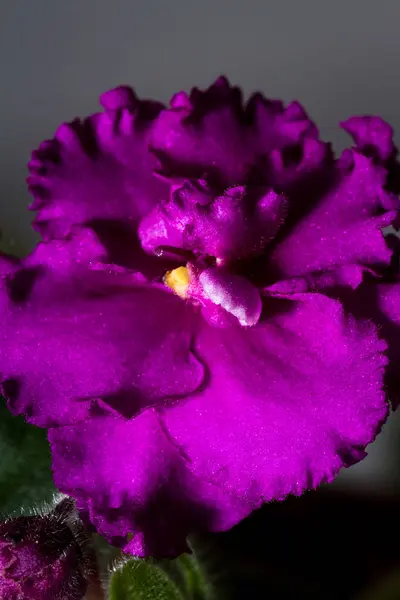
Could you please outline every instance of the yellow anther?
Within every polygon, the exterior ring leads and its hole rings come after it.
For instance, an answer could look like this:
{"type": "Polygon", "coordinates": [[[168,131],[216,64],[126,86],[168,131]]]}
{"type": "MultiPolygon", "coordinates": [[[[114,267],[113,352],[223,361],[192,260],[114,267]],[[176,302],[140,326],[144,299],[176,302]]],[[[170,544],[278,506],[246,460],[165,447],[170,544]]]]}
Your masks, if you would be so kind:
{"type": "Polygon", "coordinates": [[[167,272],[164,277],[164,281],[166,285],[170,288],[179,296],[183,298],[187,298],[187,292],[189,285],[190,281],[189,272],[187,267],[182,266],[167,272]]]}

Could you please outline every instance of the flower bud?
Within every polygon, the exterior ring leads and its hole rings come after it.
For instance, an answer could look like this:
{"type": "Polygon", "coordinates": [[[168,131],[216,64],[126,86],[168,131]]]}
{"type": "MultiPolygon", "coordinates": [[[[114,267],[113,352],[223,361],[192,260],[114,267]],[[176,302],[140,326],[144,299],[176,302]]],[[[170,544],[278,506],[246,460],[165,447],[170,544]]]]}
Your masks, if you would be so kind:
{"type": "Polygon", "coordinates": [[[0,524],[0,600],[81,600],[87,589],[88,579],[94,572],[94,555],[84,528],[77,515],[74,503],[70,498],[64,497],[48,514],[41,514],[11,518],[0,524]]]}

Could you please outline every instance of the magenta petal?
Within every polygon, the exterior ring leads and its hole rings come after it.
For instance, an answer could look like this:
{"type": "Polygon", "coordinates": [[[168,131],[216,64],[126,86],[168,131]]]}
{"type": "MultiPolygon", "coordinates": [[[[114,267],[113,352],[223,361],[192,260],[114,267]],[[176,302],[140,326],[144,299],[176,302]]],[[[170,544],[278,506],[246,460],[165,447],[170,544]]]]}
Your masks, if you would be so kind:
{"type": "Polygon", "coordinates": [[[282,229],[282,236],[269,257],[269,265],[278,273],[280,279],[304,275],[311,272],[334,268],[346,264],[358,264],[374,268],[384,265],[389,265],[392,255],[381,232],[382,228],[392,224],[400,207],[400,203],[398,197],[385,191],[385,186],[387,174],[384,168],[373,164],[372,160],[356,151],[346,150],[336,167],[335,180],[331,187],[320,199],[316,206],[288,230],[282,229]]]}
{"type": "Polygon", "coordinates": [[[371,116],[354,116],[341,123],[342,128],[352,136],[360,150],[377,158],[383,163],[395,154],[396,148],[393,141],[393,129],[389,124],[379,117],[371,116]]]}
{"type": "Polygon", "coordinates": [[[357,289],[355,293],[346,297],[346,308],[357,317],[372,319],[379,329],[380,336],[388,343],[388,353],[389,363],[386,371],[385,380],[386,388],[389,399],[394,407],[398,408],[400,404],[400,278],[396,280],[390,283],[380,283],[372,279],[367,280],[357,289]]]}
{"type": "Polygon", "coordinates": [[[291,200],[296,202],[293,196],[299,195],[299,190],[302,197],[301,201],[304,209],[304,204],[309,205],[310,199],[315,193],[315,189],[325,184],[329,177],[329,169],[333,162],[332,150],[328,144],[312,137],[306,137],[301,143],[283,149],[279,148],[272,150],[268,158],[268,181],[271,185],[284,192],[289,194],[291,200]]]}
{"type": "Polygon", "coordinates": [[[168,176],[181,176],[185,173],[189,176],[201,177],[206,176],[217,181],[223,187],[242,184],[250,173],[271,150],[286,148],[298,143],[305,138],[316,138],[318,133],[316,128],[298,103],[293,103],[285,108],[281,102],[268,100],[258,93],[253,95],[244,107],[241,92],[238,87],[232,87],[224,77],[219,77],[214,84],[204,91],[194,88],[188,97],[182,92],[172,98],[170,107],[162,112],[152,132],[152,145],[161,161],[163,173],[168,176]]]}
{"type": "MultiPolygon", "coordinates": [[[[0,252],[0,280],[5,277],[14,273],[18,270],[20,263],[20,259],[11,255],[3,254],[5,253],[0,252]]],[[[1,299],[0,301],[0,307],[1,305],[1,299]]]]}
{"type": "Polygon", "coordinates": [[[382,336],[388,343],[388,356],[390,361],[387,371],[386,381],[389,398],[394,406],[398,407],[400,403],[400,280],[396,283],[388,284],[381,284],[376,286],[376,295],[378,312],[371,315],[373,319],[380,327],[380,332],[382,336]]]}
{"type": "Polygon", "coordinates": [[[182,310],[182,300],[164,289],[153,288],[141,283],[139,278],[124,270],[92,269],[84,262],[68,262],[66,249],[63,253],[58,243],[39,245],[37,254],[30,257],[17,272],[3,280],[1,291],[2,328],[0,334],[0,369],[3,389],[11,411],[16,414],[23,413],[30,422],[45,427],[76,422],[105,411],[117,413],[129,418],[149,406],[168,399],[181,398],[196,389],[204,379],[204,368],[191,352],[191,339],[195,315],[189,310],[182,310]]]}
{"type": "MultiPolygon", "coordinates": [[[[389,124],[379,117],[371,116],[355,116],[341,123],[342,128],[352,136],[359,150],[366,155],[371,157],[375,162],[383,164],[386,168],[388,172],[387,189],[397,194],[400,194],[400,164],[398,160],[398,151],[393,140],[393,129],[389,124]]],[[[400,228],[400,211],[393,224],[395,228],[400,228]]]]}
{"type": "Polygon", "coordinates": [[[388,345],[387,353],[389,360],[385,373],[385,388],[392,405],[396,407],[400,404],[400,280],[389,283],[382,283],[374,272],[356,265],[347,265],[335,270],[298,277],[276,283],[266,288],[265,292],[269,294],[283,294],[290,295],[299,293],[320,291],[334,298],[340,298],[346,309],[358,319],[372,319],[378,328],[380,337],[382,337],[388,345]]]}
{"type": "Polygon", "coordinates": [[[227,312],[234,316],[242,326],[252,326],[256,325],[260,317],[262,309],[262,303],[259,291],[247,280],[243,277],[228,272],[220,268],[210,268],[202,272],[199,277],[199,281],[205,298],[209,300],[216,306],[220,306],[227,312]]]}
{"type": "Polygon", "coordinates": [[[105,263],[107,256],[107,252],[97,236],[90,228],[82,227],[74,227],[71,235],[65,240],[55,240],[45,243],[39,243],[31,254],[21,261],[21,267],[32,267],[45,266],[55,273],[61,275],[72,276],[79,267],[87,268],[88,266],[99,267],[105,263]]]}
{"type": "Polygon", "coordinates": [[[359,265],[352,265],[350,264],[341,266],[336,269],[307,274],[302,277],[294,277],[290,279],[278,281],[264,289],[265,294],[290,295],[297,293],[312,292],[321,292],[332,297],[341,298],[341,293],[356,290],[363,282],[366,275],[374,275],[372,271],[359,265]]]}
{"type": "Polygon", "coordinates": [[[251,511],[251,506],[223,494],[217,487],[198,479],[189,471],[187,461],[166,435],[156,411],[150,408],[133,420],[126,421],[112,417],[101,417],[73,426],[50,430],[49,437],[52,446],[54,479],[59,489],[79,499],[79,504],[88,506],[91,518],[99,532],[113,543],[122,546],[126,552],[142,556],[175,556],[187,550],[186,537],[198,528],[214,531],[229,529],[251,511]],[[128,534],[134,534],[133,540],[129,539],[128,534]]]}
{"type": "MultiPolygon", "coordinates": [[[[197,339],[196,352],[210,366],[211,378],[205,390],[192,396],[187,402],[168,407],[162,411],[165,428],[182,453],[189,458],[192,472],[218,486],[223,490],[256,505],[261,500],[282,499],[290,493],[299,494],[324,482],[332,480],[340,468],[363,458],[365,448],[376,436],[389,411],[383,390],[383,374],[387,360],[383,353],[386,346],[371,323],[346,316],[339,302],[317,294],[299,294],[287,299],[273,299],[276,314],[254,328],[218,329],[205,325],[197,339]]],[[[268,314],[272,300],[266,299],[264,310],[268,314]]]]}
{"type": "Polygon", "coordinates": [[[52,140],[45,141],[33,154],[29,167],[31,175],[28,179],[29,187],[34,199],[31,209],[37,211],[35,226],[45,239],[66,236],[74,224],[85,224],[97,221],[122,222],[129,227],[166,195],[166,186],[152,175],[156,160],[148,150],[149,135],[155,119],[162,107],[159,103],[138,100],[130,88],[120,87],[105,94],[100,98],[105,111],[60,127],[52,140]]]}
{"type": "Polygon", "coordinates": [[[222,196],[213,197],[211,193],[202,182],[186,182],[183,186],[173,189],[170,201],[166,204],[156,206],[142,221],[139,228],[139,235],[143,248],[149,252],[154,252],[161,247],[166,246],[188,250],[196,256],[206,255],[222,259],[225,263],[259,254],[274,237],[284,221],[287,207],[286,197],[271,190],[257,189],[248,194],[244,185],[227,189],[222,196]]]}

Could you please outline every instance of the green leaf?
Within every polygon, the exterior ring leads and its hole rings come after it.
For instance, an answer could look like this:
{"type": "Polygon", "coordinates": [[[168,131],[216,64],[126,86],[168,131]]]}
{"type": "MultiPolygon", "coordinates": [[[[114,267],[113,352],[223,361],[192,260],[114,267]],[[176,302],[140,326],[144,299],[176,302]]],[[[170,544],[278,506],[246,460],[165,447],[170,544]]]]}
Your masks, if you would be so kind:
{"type": "Polygon", "coordinates": [[[177,559],[178,562],[184,575],[185,585],[185,590],[188,598],[192,600],[207,600],[212,597],[212,588],[206,577],[201,565],[195,555],[184,554],[177,559]]]}
{"type": "Polygon", "coordinates": [[[213,587],[210,579],[206,574],[204,568],[204,564],[200,563],[196,555],[184,554],[173,560],[163,560],[158,563],[163,568],[174,581],[182,592],[185,600],[212,600],[213,596],[213,587]]]}
{"type": "Polygon", "coordinates": [[[57,491],[52,481],[51,462],[50,450],[45,431],[26,423],[22,417],[15,417],[8,411],[3,400],[0,396],[0,513],[5,516],[13,512],[28,512],[36,505],[51,501],[53,496],[57,491]]]}
{"type": "Polygon", "coordinates": [[[112,575],[109,588],[109,600],[184,600],[184,599],[174,582],[170,579],[165,571],[159,567],[151,560],[146,560],[132,559],[119,567],[112,575]]]}

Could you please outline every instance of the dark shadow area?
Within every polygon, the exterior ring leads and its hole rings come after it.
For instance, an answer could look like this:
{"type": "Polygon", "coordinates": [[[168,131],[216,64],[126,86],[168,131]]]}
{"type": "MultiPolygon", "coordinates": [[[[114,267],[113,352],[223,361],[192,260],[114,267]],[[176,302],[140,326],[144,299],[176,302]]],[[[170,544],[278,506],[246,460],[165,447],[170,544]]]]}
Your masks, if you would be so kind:
{"type": "Polygon", "coordinates": [[[207,558],[214,571],[224,573],[219,583],[222,590],[226,590],[225,598],[231,600],[251,600],[255,598],[288,599],[354,600],[400,567],[400,555],[398,547],[400,524],[396,517],[400,496],[367,495],[360,493],[334,491],[326,486],[315,492],[309,492],[299,498],[292,497],[281,503],[272,503],[265,506],[228,532],[205,537],[196,541],[199,548],[212,542],[212,548],[207,558]]]}
{"type": "Polygon", "coordinates": [[[7,278],[6,283],[8,294],[11,300],[16,304],[24,304],[29,298],[33,288],[38,278],[42,273],[43,269],[40,267],[23,268],[7,278]]]}
{"type": "Polygon", "coordinates": [[[88,227],[92,228],[107,251],[107,260],[111,263],[139,272],[152,279],[161,278],[166,272],[174,268],[181,263],[178,261],[166,260],[162,257],[147,254],[142,248],[136,232],[128,223],[122,221],[109,219],[96,219],[87,223],[88,227]]]}

